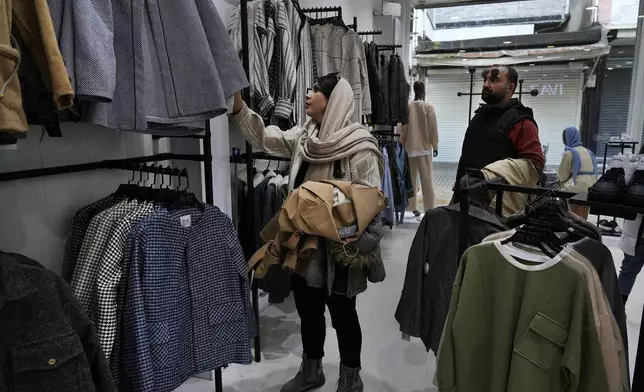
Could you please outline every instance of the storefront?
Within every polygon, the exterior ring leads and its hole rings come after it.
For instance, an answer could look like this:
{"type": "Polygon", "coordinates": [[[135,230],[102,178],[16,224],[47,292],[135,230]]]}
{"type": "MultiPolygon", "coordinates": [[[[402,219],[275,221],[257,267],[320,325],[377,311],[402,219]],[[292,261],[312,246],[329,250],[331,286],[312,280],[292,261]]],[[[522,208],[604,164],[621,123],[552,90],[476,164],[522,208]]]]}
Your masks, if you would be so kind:
{"type": "MultiPolygon", "coordinates": [[[[603,156],[606,142],[612,137],[619,137],[622,133],[627,132],[627,115],[629,108],[633,58],[631,57],[608,57],[605,64],[603,85],[602,86],[600,109],[597,150],[596,152],[598,156],[603,156]]],[[[608,156],[612,155],[616,151],[611,151],[608,156]]]]}
{"type": "MultiPolygon", "coordinates": [[[[548,166],[558,164],[564,148],[561,137],[562,131],[565,127],[572,126],[578,127],[580,123],[583,81],[583,63],[569,63],[560,65],[543,65],[539,64],[517,67],[519,78],[524,80],[522,102],[534,110],[534,116],[539,126],[541,143],[548,146],[547,161],[548,166]],[[533,97],[528,94],[533,89],[538,90],[538,95],[533,97]]],[[[466,68],[430,69],[427,76],[428,100],[436,109],[440,143],[440,153],[436,160],[444,162],[457,162],[460,156],[462,143],[469,119],[467,115],[469,103],[468,96],[457,96],[458,92],[469,92],[470,76],[466,68]]],[[[480,73],[478,68],[474,78],[474,92],[480,92],[482,87],[480,73]]],[[[472,106],[472,115],[482,101],[475,95],[472,106]]]]}

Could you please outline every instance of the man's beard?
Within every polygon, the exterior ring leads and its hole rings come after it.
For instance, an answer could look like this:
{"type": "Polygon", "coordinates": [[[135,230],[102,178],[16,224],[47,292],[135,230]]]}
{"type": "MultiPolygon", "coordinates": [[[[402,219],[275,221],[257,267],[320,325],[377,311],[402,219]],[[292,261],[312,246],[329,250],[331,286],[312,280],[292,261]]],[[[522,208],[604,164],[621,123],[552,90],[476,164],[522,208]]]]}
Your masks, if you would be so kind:
{"type": "Polygon", "coordinates": [[[496,105],[500,103],[503,99],[505,95],[504,93],[495,93],[491,91],[483,89],[482,94],[482,100],[489,105],[496,105]]]}

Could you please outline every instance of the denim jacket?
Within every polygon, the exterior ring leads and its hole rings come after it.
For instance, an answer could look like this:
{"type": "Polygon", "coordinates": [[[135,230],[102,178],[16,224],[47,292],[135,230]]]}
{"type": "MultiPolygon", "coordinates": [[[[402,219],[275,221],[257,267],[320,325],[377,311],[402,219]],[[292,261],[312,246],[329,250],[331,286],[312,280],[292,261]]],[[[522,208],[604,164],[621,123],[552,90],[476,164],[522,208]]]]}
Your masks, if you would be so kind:
{"type": "Polygon", "coordinates": [[[64,281],[38,263],[23,256],[0,252],[0,391],[33,392],[116,392],[105,357],[99,345],[98,338],[87,315],[64,281]]]}

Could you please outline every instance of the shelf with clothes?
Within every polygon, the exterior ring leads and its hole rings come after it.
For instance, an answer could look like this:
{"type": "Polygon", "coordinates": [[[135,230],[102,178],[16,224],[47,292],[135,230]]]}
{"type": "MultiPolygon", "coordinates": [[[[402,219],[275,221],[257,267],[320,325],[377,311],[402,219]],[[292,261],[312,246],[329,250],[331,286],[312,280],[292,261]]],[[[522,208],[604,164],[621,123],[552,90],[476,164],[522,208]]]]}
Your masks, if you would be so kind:
{"type": "MultiPolygon", "coordinates": [[[[103,268],[99,271],[84,261],[100,262],[104,258],[117,262],[125,257],[123,240],[126,232],[132,233],[134,221],[141,222],[145,219],[152,234],[157,226],[150,223],[155,214],[181,215],[180,223],[183,228],[190,226],[194,230],[206,230],[205,236],[217,233],[220,226],[233,223],[213,205],[211,138],[210,126],[205,124],[206,132],[201,138],[204,154],[184,154],[166,153],[154,155],[0,173],[0,182],[99,170],[133,170],[133,177],[113,194],[79,211],[75,219],[73,231],[68,243],[65,264],[66,276],[71,283],[71,290],[88,309],[90,318],[97,327],[98,336],[109,359],[130,354],[128,363],[140,363],[127,348],[137,344],[132,334],[121,334],[114,323],[115,307],[114,287],[102,285],[95,286],[104,289],[105,295],[96,294],[87,283],[92,281],[91,276],[99,277],[104,273],[116,273],[115,269],[103,268]],[[194,195],[185,192],[189,187],[188,170],[156,165],[160,162],[178,160],[195,161],[204,163],[205,192],[206,204],[201,204],[194,195]],[[124,203],[129,203],[127,209],[139,202],[137,209],[129,211],[126,219],[114,220],[120,231],[105,229],[92,219],[111,208],[126,208],[124,203]],[[114,246],[110,252],[91,252],[99,246],[99,236],[114,246]],[[140,187],[136,184],[146,183],[151,178],[155,188],[140,187]],[[92,230],[96,235],[86,235],[93,222],[92,230]],[[155,203],[171,207],[154,207],[155,203]],[[149,200],[141,204],[137,199],[149,200]],[[115,339],[119,339],[120,344],[114,345],[115,339]],[[127,202],[118,200],[132,200],[127,202]]],[[[250,346],[236,353],[247,352],[243,357],[226,350],[196,356],[204,360],[180,374],[194,374],[215,369],[216,391],[222,391],[220,366],[226,366],[231,362],[249,363],[251,356],[250,346]]],[[[156,385],[155,377],[132,370],[127,378],[127,372],[121,373],[117,360],[109,362],[115,379],[133,386],[137,390],[171,390],[185,380],[173,376],[164,379],[170,384],[156,385]]],[[[250,301],[240,298],[241,309],[247,309],[243,328],[248,332],[249,340],[254,323],[247,317],[250,313],[250,301]]],[[[201,330],[194,340],[204,343],[212,336],[207,330],[201,330]]],[[[236,261],[240,268],[244,268],[245,262],[240,246],[236,261]]],[[[223,286],[236,281],[222,280],[225,274],[217,279],[208,279],[213,282],[219,281],[223,286]]],[[[110,218],[115,218],[124,211],[110,210],[110,218]]],[[[220,294],[227,288],[223,287],[216,290],[202,291],[220,294]]],[[[221,308],[219,316],[226,318],[228,310],[221,308]]],[[[247,285],[248,281],[240,280],[232,285],[247,285]]],[[[119,279],[106,280],[118,285],[119,279]]],[[[202,344],[195,344],[196,349],[206,347],[202,344]]],[[[144,235],[143,231],[137,229],[137,233],[144,235]]],[[[172,236],[173,241],[181,236],[172,236]]],[[[226,241],[209,241],[221,243],[226,241]]]]}
{"type": "MultiPolygon", "coordinates": [[[[611,204],[588,200],[586,194],[576,194],[551,188],[514,186],[498,181],[487,181],[475,184],[462,190],[460,198],[460,206],[459,255],[463,255],[467,246],[468,232],[470,228],[469,224],[471,217],[468,211],[471,203],[469,194],[482,189],[486,192],[490,191],[496,193],[496,208],[497,214],[501,211],[503,194],[507,192],[515,192],[532,195],[541,195],[538,199],[526,207],[523,215],[529,215],[534,211],[539,211],[544,199],[554,204],[557,200],[590,207],[598,210],[607,215],[631,219],[637,215],[644,213],[644,206],[632,206],[617,204],[611,204]]],[[[590,238],[593,243],[590,247],[590,241],[586,241],[586,252],[580,251],[580,244],[584,239],[578,242],[572,243],[572,248],[580,253],[590,261],[600,275],[602,286],[606,289],[604,279],[616,279],[613,260],[609,250],[601,243],[602,233],[593,225],[584,220],[580,219],[573,214],[566,213],[565,207],[561,204],[556,211],[549,211],[547,216],[549,231],[562,231],[567,223],[570,227],[566,230],[571,231],[582,237],[590,238]],[[558,214],[564,214],[569,220],[564,220],[564,227],[557,228],[560,223],[558,214]],[[605,260],[594,260],[589,251],[594,251],[596,255],[605,255],[605,260]],[[604,268],[605,274],[601,273],[604,268]]],[[[624,348],[628,349],[628,342],[623,324],[625,324],[624,304],[622,301],[618,283],[610,281],[610,285],[616,290],[606,290],[605,294],[609,301],[613,311],[613,315],[620,327],[624,348]]],[[[632,391],[644,391],[644,345],[638,343],[635,362],[635,369],[632,376],[632,391]]],[[[550,240],[545,240],[538,230],[532,233],[529,228],[524,235],[517,237],[520,243],[528,243],[532,246],[537,246],[540,241],[558,241],[555,237],[550,236],[550,240]]],[[[644,328],[640,328],[639,338],[644,340],[644,328]]],[[[628,382],[628,369],[625,363],[626,369],[622,369],[628,382]]],[[[554,245],[563,247],[565,253],[565,241],[554,245]]],[[[625,385],[623,389],[628,390],[629,385],[625,385]]]]}
{"type": "MultiPolygon", "coordinates": [[[[132,15],[116,12],[117,7],[102,5],[72,16],[71,9],[60,1],[52,1],[42,7],[31,4],[12,4],[15,37],[14,46],[21,56],[3,59],[7,68],[16,70],[8,80],[4,100],[13,102],[0,116],[0,144],[16,144],[28,130],[28,125],[42,125],[51,137],[62,137],[61,122],[76,122],[98,125],[109,129],[170,136],[187,135],[204,131],[204,121],[227,113],[227,99],[249,84],[216,8],[207,0],[177,3],[161,7],[157,18],[146,27],[143,9],[136,9],[132,15]],[[167,63],[154,67],[155,61],[142,61],[147,55],[166,59],[167,63]],[[170,34],[180,38],[169,40],[163,32],[180,30],[185,34],[170,34]],[[102,20],[107,22],[94,29],[86,20],[102,20]],[[174,86],[167,95],[162,86],[174,86]],[[130,26],[124,29],[114,29],[117,25],[130,26]],[[41,31],[36,36],[30,32],[41,31]]],[[[12,23],[9,19],[8,32],[12,32],[12,23]]]]}

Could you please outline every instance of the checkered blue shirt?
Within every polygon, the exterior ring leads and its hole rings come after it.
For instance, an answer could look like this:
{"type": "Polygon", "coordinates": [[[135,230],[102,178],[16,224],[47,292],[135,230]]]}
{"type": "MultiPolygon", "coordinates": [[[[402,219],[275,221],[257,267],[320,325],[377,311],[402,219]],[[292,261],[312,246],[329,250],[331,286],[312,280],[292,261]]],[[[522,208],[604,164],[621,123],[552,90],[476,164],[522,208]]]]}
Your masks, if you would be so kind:
{"type": "Polygon", "coordinates": [[[162,392],[174,390],[193,375],[233,363],[248,364],[252,361],[250,346],[251,336],[249,285],[243,254],[231,220],[216,207],[207,205],[203,212],[195,208],[175,210],[159,209],[137,226],[134,250],[128,269],[128,284],[123,316],[122,347],[122,371],[121,385],[124,390],[134,390],[138,392],[162,392]]]}

